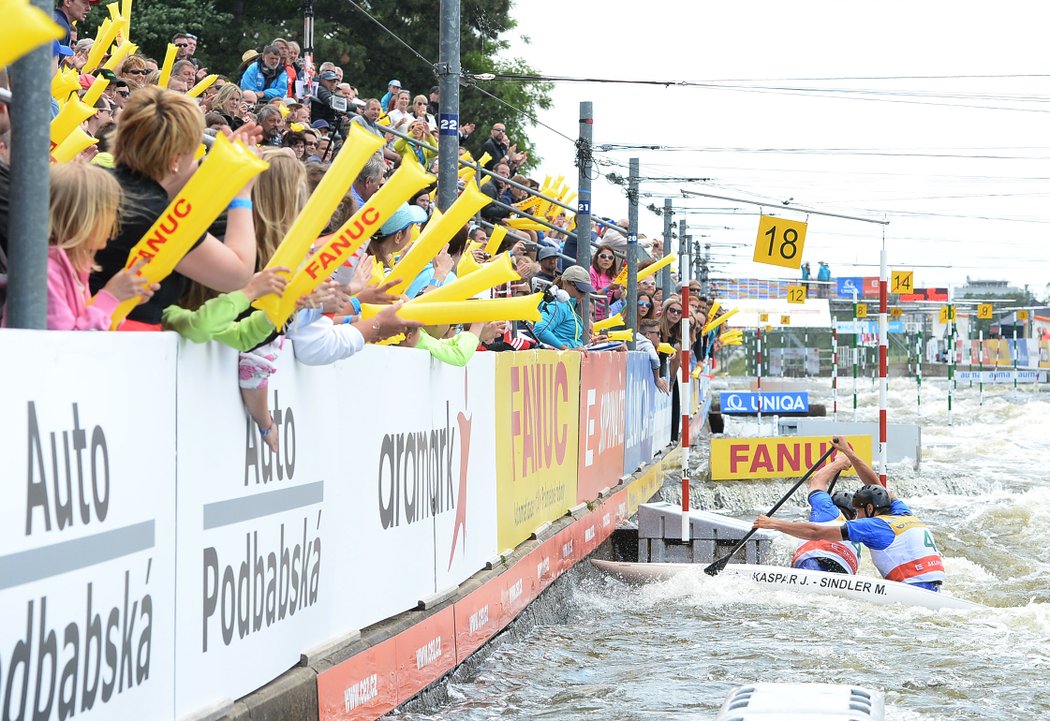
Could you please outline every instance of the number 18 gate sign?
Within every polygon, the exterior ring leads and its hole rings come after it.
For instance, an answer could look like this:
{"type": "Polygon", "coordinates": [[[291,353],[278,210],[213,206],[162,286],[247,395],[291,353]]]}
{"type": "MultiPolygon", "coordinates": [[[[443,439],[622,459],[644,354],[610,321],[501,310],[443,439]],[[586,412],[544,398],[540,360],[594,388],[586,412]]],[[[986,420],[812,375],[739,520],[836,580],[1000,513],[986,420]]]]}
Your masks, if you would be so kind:
{"type": "Polygon", "coordinates": [[[720,397],[721,414],[756,414],[760,411],[765,414],[784,413],[805,413],[809,412],[808,392],[721,392],[720,397]]]}

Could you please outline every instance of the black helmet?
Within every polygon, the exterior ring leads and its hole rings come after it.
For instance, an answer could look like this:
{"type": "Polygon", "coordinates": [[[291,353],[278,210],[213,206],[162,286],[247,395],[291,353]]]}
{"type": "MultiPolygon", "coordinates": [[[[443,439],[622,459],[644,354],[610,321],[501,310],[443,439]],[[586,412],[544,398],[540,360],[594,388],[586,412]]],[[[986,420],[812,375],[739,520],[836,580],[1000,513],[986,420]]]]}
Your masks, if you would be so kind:
{"type": "Polygon", "coordinates": [[[853,503],[854,493],[847,491],[838,491],[831,495],[834,503],[839,509],[847,520],[853,520],[856,515],[853,503]]]}
{"type": "Polygon", "coordinates": [[[853,507],[862,508],[870,504],[877,510],[885,509],[889,509],[891,505],[891,500],[888,491],[880,485],[868,484],[857,490],[852,499],[853,507]]]}

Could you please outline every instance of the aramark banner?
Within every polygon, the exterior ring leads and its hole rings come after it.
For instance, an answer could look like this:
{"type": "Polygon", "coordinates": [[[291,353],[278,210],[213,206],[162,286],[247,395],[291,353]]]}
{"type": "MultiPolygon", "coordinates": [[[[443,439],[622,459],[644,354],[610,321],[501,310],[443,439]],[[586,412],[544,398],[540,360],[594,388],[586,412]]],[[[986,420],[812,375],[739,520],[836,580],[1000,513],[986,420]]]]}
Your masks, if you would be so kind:
{"type": "Polygon", "coordinates": [[[721,414],[756,414],[760,412],[764,414],[807,413],[809,409],[808,392],[729,392],[723,391],[720,395],[721,414]]]}
{"type": "Polygon", "coordinates": [[[0,415],[0,455],[4,460],[0,516],[0,708],[4,719],[171,719],[174,713],[175,575],[175,375],[157,368],[173,369],[179,343],[174,335],[5,330],[0,390],[5,412],[0,415]]]}

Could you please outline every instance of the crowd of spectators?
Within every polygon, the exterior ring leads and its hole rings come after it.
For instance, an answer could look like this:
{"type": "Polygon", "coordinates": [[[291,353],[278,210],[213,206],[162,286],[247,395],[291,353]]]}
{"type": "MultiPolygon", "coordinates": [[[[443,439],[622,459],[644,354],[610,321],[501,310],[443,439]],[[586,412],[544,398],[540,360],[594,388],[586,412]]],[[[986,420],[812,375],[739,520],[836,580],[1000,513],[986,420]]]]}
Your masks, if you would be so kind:
{"type": "MultiPolygon", "coordinates": [[[[474,123],[460,124],[460,157],[472,163],[475,157],[493,174],[461,175],[460,183],[477,182],[491,200],[409,284],[405,295],[394,295],[391,271],[433,212],[434,187],[419,192],[392,215],[359,253],[315,292],[297,300],[297,309],[286,327],[277,328],[250,303],[268,294],[283,294],[291,268],[264,268],[356,124],[384,140],[382,148],[365,165],[323,231],[331,234],[369,200],[408,156],[436,173],[436,122],[441,100],[439,88],[410,89],[394,78],[381,86],[374,78],[353,78],[364,90],[363,96],[333,61],[312,67],[295,41],[277,37],[260,48],[245,50],[238,68],[209,68],[196,57],[200,39],[182,31],[171,36],[177,54],[164,88],[157,59],[132,53],[110,70],[84,71],[94,40],[77,36],[77,26],[96,3],[86,0],[60,0],[54,14],[67,36],[52,45],[52,76],[70,68],[79,73],[80,97],[102,78],[109,82],[81,129],[97,141],[71,162],[52,165],[49,227],[48,328],[109,330],[115,309],[125,300],[139,301],[118,330],[175,330],[197,342],[217,340],[239,351],[239,380],[246,407],[265,441],[276,449],[277,438],[266,402],[267,381],[288,338],[300,363],[323,364],[351,356],[367,343],[386,342],[423,348],[446,363],[465,364],[477,349],[501,350],[542,347],[564,350],[624,349],[583,322],[584,297],[593,322],[623,312],[627,294],[620,273],[626,249],[622,221],[605,220],[592,231],[590,268],[578,266],[573,216],[554,203],[528,204],[541,184],[524,174],[529,158],[508,135],[505,123],[493,123],[484,142],[474,142],[474,123]],[[142,261],[126,269],[129,253],[197,170],[201,141],[220,134],[242,142],[270,164],[267,170],[241,188],[227,209],[160,283],[148,282],[138,274],[142,261]],[[543,294],[540,320],[533,324],[489,323],[424,328],[397,315],[404,302],[451,281],[502,253],[509,253],[521,280],[495,292],[499,295],[543,294]],[[514,223],[527,209],[541,214],[550,227],[514,223]],[[496,227],[507,233],[499,248],[486,248],[496,227]],[[364,313],[364,307],[383,307],[377,314],[364,313]]],[[[692,348],[694,360],[704,358],[710,343],[700,332],[711,306],[696,288],[690,299],[691,338],[681,339],[682,304],[677,293],[666,299],[652,276],[639,282],[637,346],[649,352],[658,386],[667,393],[667,374],[677,371],[678,355],[656,352],[661,344],[692,348]]],[[[7,249],[9,134],[7,114],[0,112],[0,252],[7,249]]],[[[643,238],[641,269],[663,255],[662,242],[643,238]]],[[[52,119],[59,112],[59,98],[52,101],[52,119]]]]}

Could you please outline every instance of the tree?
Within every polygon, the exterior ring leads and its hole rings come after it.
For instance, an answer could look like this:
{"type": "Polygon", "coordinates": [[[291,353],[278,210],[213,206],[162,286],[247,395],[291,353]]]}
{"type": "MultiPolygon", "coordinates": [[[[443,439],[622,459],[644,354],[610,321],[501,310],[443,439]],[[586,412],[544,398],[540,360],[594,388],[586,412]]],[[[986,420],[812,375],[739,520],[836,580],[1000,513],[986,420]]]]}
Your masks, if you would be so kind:
{"type": "MultiPolygon", "coordinates": [[[[397,79],[414,94],[428,95],[437,80],[433,65],[439,58],[439,0],[360,0],[359,4],[375,19],[404,41],[404,45],[346,0],[313,0],[315,23],[315,62],[331,61],[343,68],[345,79],[358,88],[361,97],[382,97],[389,79],[397,79]]],[[[143,53],[162,61],[167,42],[176,31],[191,32],[199,37],[197,57],[212,72],[230,75],[240,66],[242,54],[249,49],[259,50],[276,37],[302,41],[304,3],[293,0],[135,0],[131,35],[143,53]]],[[[473,152],[480,148],[493,122],[505,122],[510,139],[529,154],[528,168],[538,163],[527,132],[534,124],[529,116],[550,107],[550,83],[505,80],[479,83],[477,88],[461,84],[460,121],[477,123],[477,135],[468,144],[473,152]],[[480,87],[508,105],[482,93],[480,87]],[[522,109],[527,115],[507,107],[522,109]]],[[[465,76],[484,73],[536,74],[524,59],[501,57],[510,48],[506,37],[517,25],[511,14],[513,0],[463,0],[461,8],[461,62],[465,76]]],[[[82,30],[82,37],[92,36],[106,13],[94,10],[82,30]]]]}

